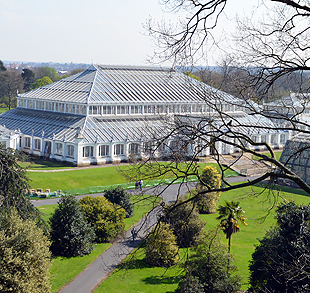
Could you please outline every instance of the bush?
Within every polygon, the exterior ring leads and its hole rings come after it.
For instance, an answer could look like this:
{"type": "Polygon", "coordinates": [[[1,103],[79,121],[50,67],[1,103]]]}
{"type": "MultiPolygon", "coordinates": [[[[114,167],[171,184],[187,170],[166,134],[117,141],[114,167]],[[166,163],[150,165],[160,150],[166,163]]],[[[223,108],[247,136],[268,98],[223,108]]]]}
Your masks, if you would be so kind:
{"type": "Polygon", "coordinates": [[[236,292],[241,288],[240,277],[235,275],[233,276],[230,274],[236,269],[232,264],[233,259],[232,255],[227,252],[227,248],[221,242],[219,237],[215,231],[210,231],[203,241],[203,244],[193,249],[194,253],[185,264],[186,274],[184,278],[180,281],[178,289],[175,291],[178,293],[197,292],[220,293],[229,293],[236,292]]]}
{"type": "Polygon", "coordinates": [[[189,274],[186,274],[181,280],[179,283],[178,289],[174,292],[179,293],[204,293],[204,288],[202,284],[200,282],[198,277],[195,277],[189,274]]]}
{"type": "Polygon", "coordinates": [[[133,213],[134,208],[130,201],[130,194],[125,191],[121,186],[117,186],[116,188],[112,188],[108,190],[105,190],[103,195],[111,202],[120,206],[126,211],[126,218],[130,217],[134,214],[133,213]]]}
{"type": "Polygon", "coordinates": [[[115,204],[113,204],[104,197],[99,196],[95,197],[90,196],[86,196],[80,200],[80,205],[83,211],[86,216],[87,221],[95,228],[96,241],[100,243],[109,241],[114,238],[124,229],[125,225],[124,219],[126,214],[125,210],[119,206],[115,204]]]}
{"type": "Polygon", "coordinates": [[[145,255],[146,253],[145,259],[146,263],[151,265],[158,266],[169,267],[175,264],[178,260],[178,247],[176,243],[176,238],[173,232],[170,228],[170,225],[160,222],[157,227],[154,228],[147,240],[145,251],[145,255]]]}
{"type": "Polygon", "coordinates": [[[206,166],[203,170],[201,177],[201,182],[197,185],[196,194],[196,202],[199,212],[207,214],[214,213],[216,212],[216,205],[218,201],[220,196],[220,192],[216,192],[202,193],[205,191],[217,189],[221,188],[221,177],[219,173],[215,167],[210,166],[206,166]]]}
{"type": "Polygon", "coordinates": [[[309,245],[310,239],[310,206],[299,206],[293,203],[287,203],[279,206],[276,214],[277,225],[268,231],[263,239],[259,240],[259,245],[257,245],[253,254],[250,269],[251,272],[250,279],[251,290],[257,292],[310,292],[310,258],[309,260],[310,249],[309,245]]]}
{"type": "Polygon", "coordinates": [[[81,255],[79,256],[90,254],[94,247],[93,243],[95,238],[94,230],[87,221],[82,211],[78,202],[74,196],[62,196],[58,205],[50,219],[51,231],[51,239],[52,241],[51,250],[54,255],[59,255],[69,257],[81,255]]]}
{"type": "Polygon", "coordinates": [[[49,270],[51,266],[51,255],[49,249],[50,243],[47,236],[45,236],[42,229],[36,226],[35,222],[31,220],[24,220],[20,217],[15,209],[4,208],[3,205],[0,209],[0,292],[5,292],[26,293],[30,292],[45,293],[50,292],[51,289],[49,279],[50,275],[49,270]]]}
{"type": "Polygon", "coordinates": [[[179,199],[176,203],[172,203],[166,206],[163,210],[163,215],[161,221],[170,225],[173,230],[173,232],[176,237],[177,243],[179,247],[188,247],[197,245],[199,243],[199,239],[203,232],[206,224],[205,222],[201,220],[198,211],[193,202],[189,202],[185,203],[186,197],[179,199]]]}

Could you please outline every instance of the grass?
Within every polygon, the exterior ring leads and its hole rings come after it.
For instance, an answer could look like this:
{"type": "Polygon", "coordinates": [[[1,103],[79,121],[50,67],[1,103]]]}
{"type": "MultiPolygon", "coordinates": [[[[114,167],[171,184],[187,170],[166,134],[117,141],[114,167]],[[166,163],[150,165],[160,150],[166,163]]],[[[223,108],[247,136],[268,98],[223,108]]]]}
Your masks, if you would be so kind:
{"type": "MultiPolygon", "coordinates": [[[[283,188],[277,191],[271,191],[261,186],[255,186],[223,193],[220,198],[219,204],[224,204],[225,200],[230,201],[235,200],[240,201],[240,206],[245,210],[248,226],[241,226],[239,233],[233,234],[231,251],[234,255],[236,260],[235,263],[238,269],[238,274],[243,277],[242,284],[242,290],[246,290],[248,287],[249,270],[248,269],[250,259],[254,249],[254,245],[258,243],[258,238],[262,238],[270,227],[275,224],[274,214],[274,210],[270,213],[267,212],[270,205],[277,204],[285,199],[293,200],[299,204],[310,204],[310,198],[308,194],[303,191],[289,188],[283,188]]],[[[134,292],[141,292],[145,293],[152,292],[160,293],[165,292],[172,292],[177,288],[181,270],[180,265],[166,271],[164,268],[150,267],[144,264],[142,249],[135,260],[128,269],[121,266],[102,283],[96,291],[96,293],[107,292],[112,293],[117,292],[121,293],[134,292]]],[[[217,214],[200,215],[207,223],[206,230],[217,225],[219,221],[216,220],[217,214]]],[[[228,243],[223,234],[222,238],[224,244],[228,243]]]]}
{"type": "Polygon", "coordinates": [[[36,189],[36,188],[51,189],[52,192],[59,189],[62,190],[67,190],[77,188],[85,188],[93,186],[107,186],[109,185],[125,183],[126,179],[118,172],[116,167],[106,167],[104,168],[99,168],[78,170],[61,172],[50,172],[46,173],[38,172],[27,172],[27,175],[30,180],[30,187],[36,189]]]}
{"type": "Polygon", "coordinates": [[[79,274],[92,262],[113,244],[107,243],[97,244],[95,248],[91,254],[84,256],[80,256],[68,258],[64,257],[54,257],[52,267],[50,271],[51,275],[52,292],[56,292],[60,289],[66,284],[75,278],[79,274]]]}
{"type": "Polygon", "coordinates": [[[154,293],[152,292],[160,293],[173,292],[179,283],[180,277],[180,272],[178,267],[174,267],[167,270],[166,268],[154,267],[146,265],[143,259],[143,255],[140,253],[136,256],[135,260],[128,265],[124,266],[120,266],[120,270],[113,274],[101,284],[95,292],[100,293],[106,292],[113,293],[120,293],[118,292],[127,293],[135,292],[144,293],[154,293]]]}
{"type": "MultiPolygon", "coordinates": [[[[275,154],[275,158],[278,160],[280,159],[282,152],[283,151],[275,151],[274,154],[275,154]]],[[[260,160],[260,158],[254,155],[252,156],[252,160],[256,160],[256,161],[260,160]]],[[[262,152],[262,154],[267,155],[269,157],[271,157],[269,152],[262,152]]]]}
{"type": "Polygon", "coordinates": [[[46,221],[47,223],[49,219],[54,212],[55,208],[56,210],[57,204],[52,204],[54,205],[49,205],[39,206],[38,208],[42,215],[42,219],[46,221]]]}
{"type": "MultiPolygon", "coordinates": [[[[52,292],[56,292],[80,273],[93,261],[113,244],[107,243],[102,244],[97,244],[95,248],[92,253],[86,256],[80,257],[73,257],[69,258],[63,257],[55,257],[53,260],[53,264],[50,272],[52,277],[51,281],[52,285],[52,292]]],[[[132,201],[135,205],[133,217],[125,219],[125,230],[127,231],[133,225],[137,222],[155,205],[161,200],[152,196],[144,195],[134,195],[132,197],[132,201]]],[[[57,204],[53,205],[47,205],[38,207],[42,214],[42,217],[47,223],[57,206],[57,204]]]]}
{"type": "Polygon", "coordinates": [[[5,112],[9,110],[8,108],[0,108],[0,114],[5,112]]]}
{"type": "Polygon", "coordinates": [[[59,162],[50,161],[46,161],[40,158],[29,157],[29,161],[25,161],[21,162],[21,161],[18,162],[21,167],[26,168],[30,170],[48,170],[63,169],[67,169],[74,168],[73,166],[64,162],[63,163],[59,162]]]}
{"type": "MultiPolygon", "coordinates": [[[[76,189],[87,188],[95,186],[107,186],[119,184],[128,183],[128,179],[123,176],[122,172],[130,172],[130,165],[120,167],[116,166],[98,168],[67,171],[61,172],[27,172],[27,175],[30,180],[30,187],[34,189],[41,188],[44,190],[47,189],[51,189],[51,191],[59,190],[59,189],[64,191],[67,190],[76,189]]],[[[237,176],[238,173],[230,169],[225,171],[225,176],[237,176]]],[[[201,170],[207,165],[212,165],[218,168],[217,164],[213,163],[203,163],[198,165],[201,170]]],[[[144,185],[153,182],[144,179],[144,185]]]]}

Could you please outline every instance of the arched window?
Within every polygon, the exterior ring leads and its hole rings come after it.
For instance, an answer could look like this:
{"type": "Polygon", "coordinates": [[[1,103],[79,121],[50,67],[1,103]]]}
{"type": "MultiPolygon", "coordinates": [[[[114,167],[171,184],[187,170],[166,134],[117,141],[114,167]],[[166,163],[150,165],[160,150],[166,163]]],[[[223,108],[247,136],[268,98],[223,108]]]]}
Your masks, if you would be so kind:
{"type": "Polygon", "coordinates": [[[92,146],[86,146],[84,147],[83,148],[83,157],[93,157],[93,153],[94,147],[92,146]]]}
{"type": "Polygon", "coordinates": [[[118,156],[123,155],[124,155],[124,145],[122,144],[118,144],[114,145],[114,155],[118,156]]]}
{"type": "Polygon", "coordinates": [[[135,143],[131,143],[133,144],[130,144],[129,149],[129,153],[132,154],[136,154],[136,155],[140,154],[140,145],[135,143]]]}
{"type": "Polygon", "coordinates": [[[74,157],[74,145],[68,145],[67,148],[67,153],[68,157],[74,157]]]}
{"type": "Polygon", "coordinates": [[[100,145],[99,148],[99,156],[107,156],[111,155],[109,153],[109,145],[100,145]]]}
{"type": "Polygon", "coordinates": [[[281,143],[285,143],[285,138],[286,138],[285,134],[281,134],[280,137],[280,141],[281,143]]]}

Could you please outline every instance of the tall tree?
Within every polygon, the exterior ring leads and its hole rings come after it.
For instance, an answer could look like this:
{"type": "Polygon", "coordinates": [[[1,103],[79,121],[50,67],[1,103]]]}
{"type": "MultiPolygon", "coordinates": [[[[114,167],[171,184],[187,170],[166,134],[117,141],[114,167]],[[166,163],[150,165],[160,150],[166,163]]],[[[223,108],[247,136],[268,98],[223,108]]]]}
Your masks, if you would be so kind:
{"type": "Polygon", "coordinates": [[[1,90],[0,95],[1,96],[5,98],[4,100],[10,111],[11,107],[16,106],[16,97],[18,93],[18,92],[22,91],[23,87],[23,80],[20,74],[17,70],[7,70],[9,71],[2,72],[0,75],[0,92],[1,90]]]}
{"type": "Polygon", "coordinates": [[[94,197],[90,196],[86,196],[80,200],[80,204],[83,211],[89,223],[94,227],[96,236],[96,241],[100,243],[109,241],[119,235],[119,234],[125,227],[125,223],[124,221],[126,213],[124,209],[119,206],[120,205],[113,204],[104,197],[98,196],[94,197]]]}
{"type": "Polygon", "coordinates": [[[251,292],[255,292],[259,293],[266,292],[273,292],[277,293],[288,292],[293,292],[304,293],[309,292],[310,276],[310,250],[309,246],[310,236],[310,207],[293,203],[283,203],[278,207],[276,217],[277,221],[277,225],[266,232],[264,238],[259,240],[259,244],[255,248],[250,266],[250,278],[251,292]]]}
{"type": "MultiPolygon", "coordinates": [[[[247,113],[251,113],[253,117],[259,117],[263,120],[267,118],[274,120],[274,125],[264,126],[264,131],[291,131],[295,134],[302,133],[310,135],[309,122],[303,120],[299,115],[306,114],[305,109],[310,105],[309,86],[308,80],[310,48],[307,43],[310,35],[310,29],[308,24],[310,15],[310,6],[308,1],[304,0],[299,1],[265,0],[263,5],[258,5],[248,17],[237,19],[238,31],[234,34],[235,38],[223,60],[223,81],[219,81],[220,85],[229,83],[232,92],[240,98],[240,102],[228,102],[230,108],[241,109],[247,113]],[[276,111],[268,111],[260,105],[265,101],[277,97],[283,83],[295,79],[295,88],[301,95],[291,107],[292,113],[288,114],[282,112],[286,103],[282,100],[283,108],[276,111]]],[[[216,96],[215,92],[202,87],[202,98],[212,114],[201,115],[200,120],[196,125],[190,120],[186,122],[178,121],[174,125],[167,123],[168,134],[163,136],[155,135],[159,145],[173,138],[178,134],[184,145],[188,146],[190,141],[199,141],[197,149],[194,153],[186,171],[181,169],[177,173],[174,166],[170,165],[171,171],[178,177],[184,180],[193,175],[199,177],[199,172],[194,162],[205,149],[211,149],[217,164],[221,165],[223,143],[239,151],[239,155],[229,164],[233,166],[247,154],[256,155],[262,162],[272,166],[259,177],[233,186],[226,181],[226,187],[222,187],[219,191],[241,188],[268,179],[271,185],[276,182],[276,178],[292,181],[310,194],[310,186],[298,174],[290,169],[289,165],[276,159],[270,142],[262,140],[258,141],[251,133],[259,130],[260,126],[254,123],[243,123],[237,115],[222,107],[227,101],[216,96]],[[268,156],[257,151],[263,148],[269,152],[268,156]]],[[[173,65],[192,65],[206,55],[210,44],[214,45],[221,50],[221,43],[214,44],[213,30],[225,15],[227,0],[206,0],[190,1],[168,0],[163,2],[170,10],[180,14],[178,24],[149,21],[146,25],[147,30],[157,43],[155,57],[159,62],[172,61],[173,65]]],[[[168,172],[166,167],[159,171],[149,172],[147,176],[153,177],[164,172],[168,172]]],[[[183,161],[188,163],[187,157],[183,156],[183,161]]],[[[301,153],[303,149],[296,149],[297,153],[301,153]]],[[[223,169],[221,174],[224,179],[223,169]]],[[[213,192],[209,190],[203,193],[213,192]]]]}
{"type": "Polygon", "coordinates": [[[60,200],[56,209],[50,219],[51,229],[50,233],[52,242],[51,249],[54,255],[59,255],[68,257],[77,256],[82,256],[91,253],[94,247],[94,243],[95,235],[94,230],[87,221],[76,198],[70,195],[68,196],[63,196],[60,200]]]}
{"type": "Polygon", "coordinates": [[[225,201],[225,205],[220,205],[217,210],[219,214],[220,215],[216,218],[221,221],[220,222],[220,226],[226,236],[226,239],[228,239],[228,251],[230,254],[231,246],[231,237],[233,233],[239,232],[240,228],[238,221],[239,220],[242,224],[247,225],[245,221],[246,218],[243,216],[244,210],[239,206],[239,202],[233,202],[235,201],[229,202],[225,201]]]}
{"type": "Polygon", "coordinates": [[[22,158],[22,154],[15,150],[7,148],[0,144],[0,205],[5,208],[15,208],[23,220],[30,219],[35,221],[39,226],[44,228],[47,232],[47,227],[45,223],[42,219],[40,213],[38,209],[34,207],[29,198],[25,197],[25,194],[29,188],[28,183],[28,179],[26,175],[26,170],[18,164],[18,160],[22,158]]]}
{"type": "Polygon", "coordinates": [[[29,91],[32,87],[33,82],[34,84],[35,74],[32,70],[25,68],[24,68],[21,75],[24,81],[24,90],[29,91]]]}
{"type": "Polygon", "coordinates": [[[2,61],[0,59],[0,72],[7,71],[7,70],[2,61]]]}
{"type": "Polygon", "coordinates": [[[210,230],[204,239],[202,245],[194,248],[184,266],[186,273],[184,277],[180,281],[178,289],[174,292],[179,293],[200,293],[204,292],[213,293],[228,293],[239,292],[241,285],[240,280],[241,280],[240,276],[231,274],[237,269],[232,264],[233,258],[231,254],[227,252],[225,247],[221,242],[217,230],[210,230]],[[227,263],[229,263],[229,266],[227,270],[227,263]]]}
{"type": "Polygon", "coordinates": [[[189,247],[193,246],[198,245],[204,230],[206,223],[202,220],[200,218],[197,208],[195,207],[195,203],[189,202],[186,197],[182,197],[174,203],[169,204],[164,207],[160,221],[164,223],[169,224],[175,235],[177,243],[179,247],[189,247]]]}

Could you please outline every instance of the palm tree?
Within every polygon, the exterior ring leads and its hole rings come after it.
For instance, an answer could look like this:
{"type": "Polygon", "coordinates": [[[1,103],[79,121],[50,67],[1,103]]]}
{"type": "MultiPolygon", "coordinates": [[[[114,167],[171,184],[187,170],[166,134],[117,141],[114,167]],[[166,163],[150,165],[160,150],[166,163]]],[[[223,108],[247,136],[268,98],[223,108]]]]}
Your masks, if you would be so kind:
{"type": "Polygon", "coordinates": [[[238,220],[240,220],[242,224],[247,225],[245,221],[246,218],[241,215],[244,213],[243,209],[239,206],[239,202],[226,202],[225,200],[225,205],[220,205],[217,210],[219,213],[219,217],[218,215],[217,219],[222,221],[220,223],[221,228],[226,236],[226,239],[228,239],[228,252],[230,253],[231,242],[231,238],[232,234],[238,232],[240,229],[238,222],[238,220]]]}

